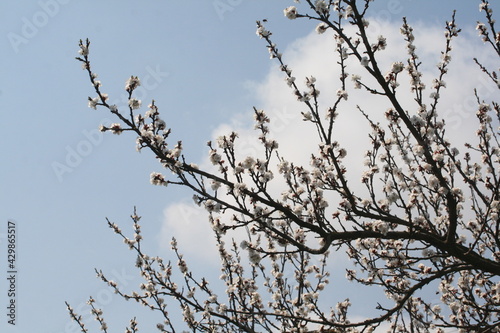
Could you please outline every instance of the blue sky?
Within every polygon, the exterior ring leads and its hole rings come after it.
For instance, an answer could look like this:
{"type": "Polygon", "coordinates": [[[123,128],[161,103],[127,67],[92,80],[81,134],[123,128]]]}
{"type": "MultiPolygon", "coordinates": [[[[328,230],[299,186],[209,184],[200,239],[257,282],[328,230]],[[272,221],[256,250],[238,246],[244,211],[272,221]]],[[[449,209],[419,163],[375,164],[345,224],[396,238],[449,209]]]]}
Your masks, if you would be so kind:
{"type": "MultiPolygon", "coordinates": [[[[280,109],[281,95],[293,102],[293,96],[280,93],[287,87],[277,87],[276,73],[263,42],[255,34],[255,20],[267,18],[275,40],[283,51],[289,47],[293,59],[312,59],[302,55],[315,25],[306,21],[290,21],[283,16],[282,9],[294,3],[287,0],[266,1],[262,0],[102,1],[40,0],[42,1],[1,2],[0,49],[0,98],[2,117],[2,149],[0,207],[0,276],[6,275],[5,236],[8,219],[16,221],[18,234],[17,249],[17,326],[8,325],[4,313],[8,301],[5,279],[0,279],[0,332],[74,333],[64,305],[65,300],[77,307],[91,295],[100,298],[102,306],[114,329],[122,330],[130,318],[140,312],[139,318],[154,318],[151,314],[110,294],[103,284],[95,278],[94,268],[101,268],[132,288],[137,288],[140,281],[133,267],[134,257],[106,225],[105,216],[127,229],[131,223],[128,218],[135,205],[142,216],[147,248],[151,254],[169,255],[164,246],[167,238],[179,234],[196,264],[219,271],[212,260],[205,264],[196,254],[207,252],[207,243],[190,240],[192,232],[203,238],[205,217],[191,208],[190,194],[182,189],[165,189],[149,185],[149,173],[161,169],[150,153],[135,151],[135,136],[100,134],[96,130],[101,123],[110,122],[111,116],[103,110],[87,108],[87,98],[94,91],[76,59],[79,39],[89,38],[92,44],[90,54],[93,67],[103,84],[103,90],[120,106],[126,79],[135,74],[150,84],[140,92],[145,105],[154,98],[168,126],[173,129],[172,142],[182,139],[188,159],[203,165],[206,143],[214,134],[235,125],[245,131],[251,118],[252,106],[280,109]]],[[[464,36],[463,46],[474,33],[475,22],[481,18],[477,1],[438,1],[395,0],[375,2],[373,13],[389,22],[384,28],[400,24],[402,15],[423,27],[441,29],[455,8],[459,25],[472,33],[464,36]]],[[[421,48],[441,50],[443,46],[428,36],[421,36],[429,42],[421,48]]]]}

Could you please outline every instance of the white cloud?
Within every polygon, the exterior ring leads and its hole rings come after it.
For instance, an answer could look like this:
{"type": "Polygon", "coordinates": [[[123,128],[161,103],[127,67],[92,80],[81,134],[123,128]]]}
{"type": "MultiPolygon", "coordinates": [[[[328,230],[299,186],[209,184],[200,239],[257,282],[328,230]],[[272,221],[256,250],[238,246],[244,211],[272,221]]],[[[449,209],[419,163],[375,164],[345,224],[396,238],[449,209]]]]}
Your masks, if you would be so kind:
{"type": "MultiPolygon", "coordinates": [[[[458,141],[456,145],[462,152],[463,141],[474,141],[475,123],[475,101],[473,90],[476,86],[483,98],[491,98],[498,90],[487,81],[472,60],[473,56],[477,56],[487,65],[493,65],[496,57],[489,57],[488,52],[474,54],[482,44],[473,33],[463,33],[453,44],[452,62],[445,78],[448,87],[442,91],[438,109],[449,125],[447,133],[452,139],[458,141]]],[[[302,121],[301,111],[306,111],[305,106],[298,102],[284,80],[284,73],[280,72],[277,66],[273,66],[263,82],[250,84],[256,95],[256,107],[264,109],[270,118],[272,136],[280,143],[280,155],[291,161],[308,166],[311,152],[316,153],[319,141],[314,124],[302,121]]],[[[314,75],[317,79],[317,86],[321,93],[319,97],[321,105],[320,110],[325,111],[332,103],[340,86],[338,61],[332,36],[327,34],[321,35],[312,33],[288,46],[284,52],[284,59],[293,71],[301,90],[305,90],[304,77],[314,75]]],[[[352,184],[358,184],[363,167],[362,160],[368,141],[369,126],[364,118],[356,109],[357,104],[376,121],[384,122],[384,113],[388,106],[383,96],[373,95],[361,90],[354,90],[352,83],[348,80],[349,100],[340,106],[337,122],[334,128],[334,136],[348,151],[346,163],[352,184]]],[[[181,248],[186,248],[205,261],[209,256],[217,257],[216,251],[199,251],[212,244],[207,235],[210,230],[205,212],[185,203],[173,203],[166,208],[162,235],[177,236],[181,248]]],[[[443,27],[418,25],[414,27],[417,49],[422,65],[423,79],[428,87],[423,94],[430,105],[431,81],[439,74],[436,66],[441,60],[441,52],[444,48],[443,27]]],[[[254,129],[249,112],[236,115],[214,131],[213,138],[235,131],[239,133],[237,144],[241,157],[259,155],[262,150],[256,138],[258,134],[254,129]]],[[[376,36],[382,31],[388,42],[388,48],[378,54],[378,64],[383,72],[388,71],[394,61],[406,62],[407,53],[404,40],[399,31],[399,25],[387,22],[372,22],[371,34],[376,36]]],[[[406,83],[402,83],[398,94],[404,108],[412,113],[419,109],[406,83]]],[[[371,82],[367,72],[351,56],[347,70],[349,74],[359,74],[367,82],[371,82]]],[[[206,159],[200,164],[202,168],[214,169],[206,159]]],[[[276,181],[275,191],[279,191],[279,185],[276,181]]],[[[410,81],[402,72],[403,80],[410,81]]]]}
{"type": "Polygon", "coordinates": [[[177,239],[181,253],[202,260],[214,260],[218,258],[216,249],[214,236],[211,229],[206,212],[203,208],[196,206],[193,201],[184,200],[184,201],[171,204],[164,209],[164,219],[159,237],[160,246],[164,249],[170,249],[170,242],[173,236],[177,239]]]}

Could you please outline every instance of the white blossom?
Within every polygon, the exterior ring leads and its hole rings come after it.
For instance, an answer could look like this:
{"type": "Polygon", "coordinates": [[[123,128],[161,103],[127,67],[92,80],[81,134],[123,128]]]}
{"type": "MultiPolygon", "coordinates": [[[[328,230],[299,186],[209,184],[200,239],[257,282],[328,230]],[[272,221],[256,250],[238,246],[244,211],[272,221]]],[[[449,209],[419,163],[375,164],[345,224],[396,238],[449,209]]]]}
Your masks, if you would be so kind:
{"type": "Polygon", "coordinates": [[[235,196],[242,196],[244,194],[244,190],[246,190],[246,184],[242,183],[238,183],[234,184],[233,192],[235,196]]]}
{"type": "Polygon", "coordinates": [[[141,101],[135,98],[131,98],[128,103],[130,108],[133,109],[139,109],[141,106],[141,101]]]}
{"type": "Polygon", "coordinates": [[[344,99],[345,100],[349,99],[348,98],[348,94],[347,91],[339,89],[338,91],[337,89],[337,96],[344,99]]]}
{"type": "Polygon", "coordinates": [[[89,108],[96,109],[96,107],[99,101],[99,98],[98,97],[94,98],[90,98],[89,96],[89,100],[88,104],[89,108]]]}
{"type": "Polygon", "coordinates": [[[284,15],[289,19],[296,19],[298,12],[297,13],[297,8],[295,6],[291,6],[284,9],[284,15]]]}
{"type": "Polygon", "coordinates": [[[316,26],[316,27],[315,31],[319,34],[323,34],[328,29],[328,25],[326,23],[322,22],[320,23],[316,26]]]}
{"type": "Polygon", "coordinates": [[[117,134],[118,135],[122,133],[123,129],[122,129],[120,124],[116,123],[114,123],[110,125],[109,129],[113,134],[117,134]]]}
{"type": "Polygon", "coordinates": [[[132,76],[126,81],[125,90],[130,92],[134,90],[136,88],[141,85],[139,78],[136,76],[132,76]]]}
{"type": "Polygon", "coordinates": [[[395,62],[392,64],[391,71],[392,72],[396,74],[402,72],[405,66],[402,62],[395,62]]]}
{"type": "Polygon", "coordinates": [[[168,183],[162,174],[157,172],[152,172],[150,176],[150,180],[151,184],[156,185],[162,185],[166,186],[168,183]]]}

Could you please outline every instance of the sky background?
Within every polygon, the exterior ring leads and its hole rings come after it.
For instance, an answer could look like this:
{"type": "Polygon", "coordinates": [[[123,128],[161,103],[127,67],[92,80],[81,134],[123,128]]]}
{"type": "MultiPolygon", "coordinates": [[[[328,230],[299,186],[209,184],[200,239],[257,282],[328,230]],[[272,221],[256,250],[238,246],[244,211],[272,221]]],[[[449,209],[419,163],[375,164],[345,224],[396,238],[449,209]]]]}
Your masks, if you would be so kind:
{"type": "MultiPolygon", "coordinates": [[[[337,75],[324,66],[324,59],[332,52],[331,37],[314,35],[315,23],[302,20],[290,21],[283,16],[283,9],[293,3],[287,0],[112,1],[39,0],[0,3],[0,96],[2,124],[2,139],[0,171],[0,276],[7,276],[6,239],[7,221],[15,221],[17,226],[17,321],[14,327],[7,323],[6,308],[8,302],[6,277],[0,280],[0,332],[75,333],[64,304],[64,300],[81,309],[90,295],[96,298],[113,330],[123,330],[133,316],[138,315],[140,328],[152,331],[159,317],[113,295],[95,275],[94,268],[102,269],[128,289],[136,289],[141,281],[133,265],[135,257],[107,226],[106,216],[131,234],[129,216],[136,205],[142,222],[147,252],[169,258],[168,241],[174,235],[194,267],[218,277],[218,267],[204,213],[193,207],[190,193],[181,189],[154,187],[149,182],[149,173],[162,169],[149,152],[135,152],[135,136],[125,134],[119,136],[97,132],[98,125],[115,121],[104,109],[93,110],[87,107],[87,96],[95,96],[86,74],[76,60],[79,39],[91,39],[90,59],[93,67],[113,103],[123,106],[125,80],[135,74],[148,83],[137,92],[145,107],[154,98],[163,118],[172,129],[171,143],[182,140],[188,160],[206,166],[206,141],[237,127],[247,154],[255,152],[250,133],[253,106],[266,109],[275,119],[276,136],[286,143],[283,149],[294,159],[307,161],[308,149],[317,143],[298,134],[304,129],[298,105],[269,56],[264,42],[255,35],[255,21],[267,18],[275,41],[297,72],[297,80],[302,82],[305,75],[315,75],[325,88],[319,88],[326,97],[328,91],[336,91],[337,75]]],[[[444,21],[450,18],[453,9],[457,9],[457,22],[465,30],[456,45],[462,56],[458,56],[448,89],[453,92],[444,97],[442,109],[452,125],[450,135],[462,134],[470,124],[471,86],[481,86],[486,97],[493,98],[491,88],[484,84],[470,58],[481,45],[474,30],[476,20],[482,20],[477,1],[438,1],[392,0],[375,2],[372,12],[379,31],[400,47],[386,52],[385,63],[404,59],[404,46],[397,27],[404,15],[421,30],[419,46],[424,60],[429,60],[426,70],[432,75],[441,50],[444,21]]],[[[353,121],[339,131],[340,140],[355,147],[367,127],[353,121]]],[[[498,65],[498,59],[480,52],[483,62],[498,65]]]]}

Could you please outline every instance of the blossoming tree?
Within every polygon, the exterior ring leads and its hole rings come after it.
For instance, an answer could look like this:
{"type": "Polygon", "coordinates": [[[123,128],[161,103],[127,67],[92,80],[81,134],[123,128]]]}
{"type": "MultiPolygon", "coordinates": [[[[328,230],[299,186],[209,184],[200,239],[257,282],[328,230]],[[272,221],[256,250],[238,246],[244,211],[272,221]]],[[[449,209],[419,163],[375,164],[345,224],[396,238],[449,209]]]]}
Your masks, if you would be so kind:
{"type": "MultiPolygon", "coordinates": [[[[168,143],[170,131],[153,100],[145,114],[140,114],[141,102],[133,96],[141,80],[133,76],[126,82],[129,104],[128,111],[109,104],[89,60],[89,41],[80,41],[80,60],[95,89],[96,97],[89,97],[89,106],[105,108],[115,116],[118,122],[100,130],[114,133],[133,132],[137,137],[137,150],[150,149],[168,172],[151,174],[151,184],[188,187],[193,193],[195,202],[206,209],[218,246],[221,263],[220,281],[212,282],[193,273],[184,259],[174,238],[171,243],[176,265],[143,253],[139,217],[135,212],[131,215],[135,234],[129,238],[118,225],[108,220],[109,225],[137,255],[136,266],[144,280],[138,291],[127,292],[99,270],[97,275],[120,295],[159,312],[162,317],[156,328],[161,332],[177,332],[179,324],[170,319],[176,301],[186,327],[195,332],[369,332],[384,328],[392,332],[445,332],[448,328],[465,332],[500,332],[500,187],[498,130],[500,107],[496,101],[485,101],[477,92],[477,141],[460,150],[446,137],[446,125],[439,113],[440,92],[446,87],[445,79],[451,58],[453,40],[460,32],[453,15],[445,27],[445,43],[437,77],[430,88],[424,85],[412,27],[404,18],[400,33],[408,46],[405,62],[394,62],[390,68],[381,68],[377,60],[387,43],[383,35],[373,40],[367,36],[371,0],[307,1],[300,7],[290,6],[283,11],[289,19],[306,19],[318,21],[316,32],[335,36],[337,63],[342,73],[333,105],[323,105],[315,79],[306,77],[306,92],[302,90],[262,22],[257,22],[257,34],[266,43],[272,58],[278,61],[289,88],[305,109],[302,116],[317,136],[318,152],[310,152],[310,166],[296,165],[280,154],[278,142],[271,138],[269,119],[264,110],[254,109],[255,126],[263,152],[258,156],[241,156],[235,147],[239,135],[234,132],[208,143],[210,160],[215,168],[203,170],[184,159],[181,142],[168,143]],[[358,110],[373,130],[368,135],[369,150],[364,151],[349,150],[349,154],[364,154],[366,170],[358,187],[344,162],[347,151],[337,140],[334,129],[348,93],[351,79],[357,89],[380,97],[390,103],[383,122],[377,122],[359,106],[358,110]],[[352,267],[345,270],[349,282],[383,290],[386,298],[371,302],[375,315],[355,320],[349,316],[349,299],[332,301],[329,282],[329,257],[346,255],[352,267]],[[403,108],[399,95],[401,81],[408,80],[413,99],[411,109],[403,108]],[[250,235],[243,242],[232,237],[240,228],[250,235]],[[356,62],[355,75],[347,75],[348,60],[356,62]],[[281,189],[281,196],[270,188],[277,184],[281,189]]],[[[485,45],[500,56],[500,33],[496,31],[490,5],[482,0],[479,9],[485,13],[485,23],[479,23],[476,28],[485,45]]],[[[480,73],[500,89],[500,82],[495,72],[475,59],[480,73]]],[[[101,311],[89,299],[93,314],[106,333],[107,327],[101,311]]],[[[71,317],[87,332],[81,317],[68,305],[71,317]]],[[[134,318],[126,332],[137,332],[138,325],[134,318]]]]}

